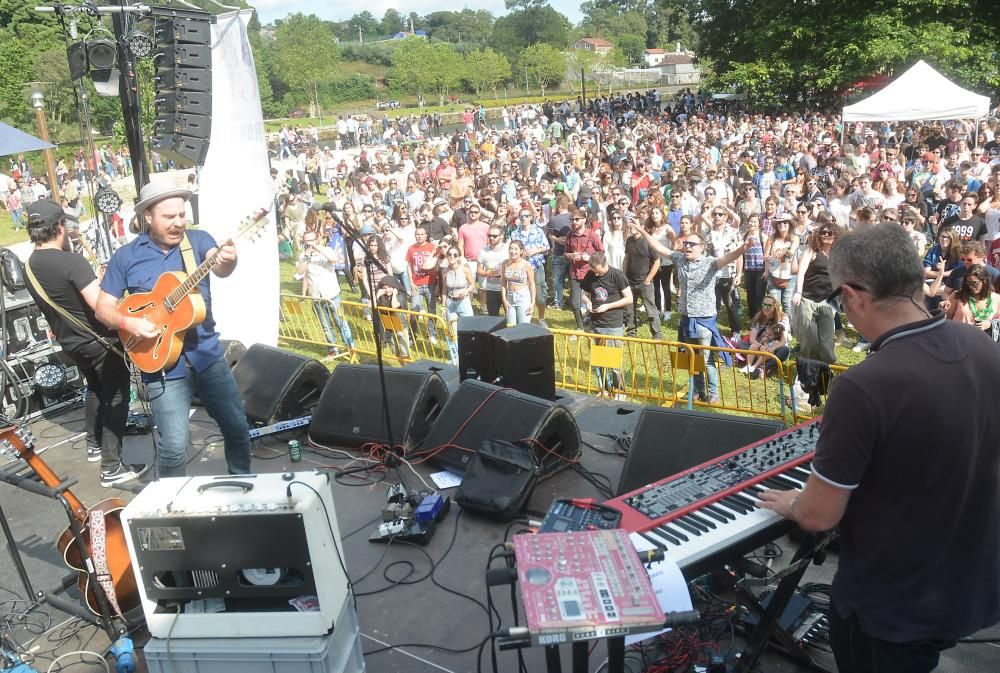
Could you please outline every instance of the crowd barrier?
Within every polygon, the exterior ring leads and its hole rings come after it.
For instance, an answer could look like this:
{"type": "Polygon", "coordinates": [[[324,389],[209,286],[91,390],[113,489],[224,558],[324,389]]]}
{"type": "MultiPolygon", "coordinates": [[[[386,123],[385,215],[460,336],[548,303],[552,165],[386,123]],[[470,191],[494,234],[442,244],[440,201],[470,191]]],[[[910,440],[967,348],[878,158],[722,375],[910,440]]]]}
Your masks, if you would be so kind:
{"type": "MultiPolygon", "coordinates": [[[[642,404],[712,410],[781,418],[794,423],[813,416],[801,389],[795,385],[796,369],[794,361],[783,362],[770,353],[624,336],[611,336],[553,328],[556,384],[563,389],[642,404]],[[692,376],[705,373],[706,363],[713,355],[719,374],[718,401],[696,399],[692,376]],[[753,379],[738,369],[751,354],[763,358],[766,377],[753,379]],[[732,367],[723,363],[724,354],[733,359],[732,367]]],[[[301,295],[281,294],[279,336],[282,341],[323,350],[337,349],[333,359],[357,362],[376,357],[376,335],[368,303],[342,301],[338,316],[350,331],[350,343],[333,319],[325,330],[321,311],[330,311],[326,302],[301,295]]],[[[457,349],[451,325],[439,315],[400,309],[379,308],[383,355],[400,366],[419,359],[457,363],[457,349]]],[[[848,368],[834,364],[830,368],[833,378],[848,368]]]]}
{"type": "Polygon", "coordinates": [[[646,404],[720,410],[783,418],[784,414],[782,403],[785,391],[785,364],[770,353],[754,353],[763,358],[768,376],[756,380],[737,370],[751,353],[750,351],[633,337],[614,337],[583,332],[553,329],[557,386],[570,390],[646,404]],[[719,374],[718,401],[696,399],[692,377],[706,372],[706,361],[714,354],[719,374]],[[727,367],[722,364],[723,352],[731,357],[735,366],[727,367]]]}
{"type": "MultiPolygon", "coordinates": [[[[322,300],[300,295],[281,294],[279,323],[279,339],[290,343],[339,349],[340,354],[334,357],[355,361],[376,357],[376,334],[371,315],[371,308],[368,304],[348,301],[341,302],[338,316],[349,330],[341,330],[331,315],[328,334],[323,323],[323,312],[330,313],[329,304],[322,300]]],[[[432,314],[401,309],[378,307],[382,354],[400,365],[420,359],[448,362],[456,361],[457,351],[450,326],[442,317],[432,314]]]]}

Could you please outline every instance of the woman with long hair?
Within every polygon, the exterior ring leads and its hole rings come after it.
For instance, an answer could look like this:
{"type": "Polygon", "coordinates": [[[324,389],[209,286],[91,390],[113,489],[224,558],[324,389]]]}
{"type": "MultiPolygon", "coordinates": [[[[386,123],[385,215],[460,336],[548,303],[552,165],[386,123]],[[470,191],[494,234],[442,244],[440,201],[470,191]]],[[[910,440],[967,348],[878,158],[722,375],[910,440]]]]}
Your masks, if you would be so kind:
{"type": "MultiPolygon", "coordinates": [[[[673,272],[673,266],[671,257],[661,255],[659,268],[653,279],[654,302],[663,322],[669,320],[672,309],[671,280],[673,272]]],[[[652,208],[642,227],[667,248],[673,248],[676,236],[665,215],[663,208],[652,208]]]]}
{"type": "Polygon", "coordinates": [[[767,288],[764,279],[765,264],[764,253],[765,240],[761,234],[759,225],[760,219],[759,214],[753,213],[746,220],[746,231],[744,238],[750,241],[750,245],[746,249],[743,262],[743,281],[747,299],[747,309],[749,314],[753,315],[759,312],[767,288]]]}
{"type": "Polygon", "coordinates": [[[884,198],[884,208],[897,208],[905,199],[905,194],[899,192],[896,178],[891,176],[884,179],[881,192],[884,198]]]}
{"type": "Polygon", "coordinates": [[[951,298],[946,314],[949,319],[973,325],[989,333],[995,338],[994,321],[1000,319],[1000,295],[992,291],[990,275],[983,265],[973,265],[966,271],[961,287],[951,298]]]}
{"type": "Polygon", "coordinates": [[[836,361],[835,348],[835,309],[828,300],[833,292],[833,288],[829,273],[829,255],[841,232],[840,228],[829,220],[816,229],[798,263],[796,290],[792,298],[794,308],[793,321],[794,333],[799,342],[799,353],[802,357],[831,364],[836,361]]]}
{"type": "Polygon", "coordinates": [[[602,233],[602,241],[604,245],[608,263],[612,267],[621,270],[623,266],[625,250],[625,240],[627,236],[624,217],[622,212],[616,211],[612,211],[610,219],[606,227],[602,233]]]}
{"type": "Polygon", "coordinates": [[[522,241],[514,239],[510,241],[508,248],[509,258],[501,267],[501,296],[508,326],[511,327],[517,324],[530,323],[531,319],[535,293],[534,271],[530,263],[523,257],[524,247],[522,241]]]}
{"type": "Polygon", "coordinates": [[[792,261],[799,244],[799,239],[791,232],[791,223],[787,216],[778,216],[773,223],[775,229],[773,235],[767,238],[764,248],[764,272],[763,277],[767,285],[767,292],[780,302],[786,314],[791,313],[791,301],[795,291],[795,277],[792,271],[792,261]]]}

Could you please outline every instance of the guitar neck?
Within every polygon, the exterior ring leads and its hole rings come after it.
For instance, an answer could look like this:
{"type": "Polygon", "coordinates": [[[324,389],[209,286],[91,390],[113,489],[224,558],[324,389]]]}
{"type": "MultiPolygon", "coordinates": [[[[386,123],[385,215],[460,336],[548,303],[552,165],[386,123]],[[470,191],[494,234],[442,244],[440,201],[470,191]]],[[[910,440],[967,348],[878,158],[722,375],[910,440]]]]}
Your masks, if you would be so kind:
{"type": "MultiPolygon", "coordinates": [[[[176,305],[186,296],[193,291],[215,266],[218,253],[218,248],[215,253],[206,258],[200,266],[192,273],[188,277],[175,291],[171,293],[167,299],[171,305],[176,305]]],[[[230,240],[221,245],[231,244],[233,240],[230,240]]]]}
{"type": "MultiPolygon", "coordinates": [[[[53,489],[63,482],[40,457],[35,454],[33,450],[24,450],[21,456],[34,471],[45,485],[53,489]]],[[[70,507],[76,519],[83,524],[86,521],[87,511],[81,502],[68,490],[64,490],[63,496],[70,507]]]]}

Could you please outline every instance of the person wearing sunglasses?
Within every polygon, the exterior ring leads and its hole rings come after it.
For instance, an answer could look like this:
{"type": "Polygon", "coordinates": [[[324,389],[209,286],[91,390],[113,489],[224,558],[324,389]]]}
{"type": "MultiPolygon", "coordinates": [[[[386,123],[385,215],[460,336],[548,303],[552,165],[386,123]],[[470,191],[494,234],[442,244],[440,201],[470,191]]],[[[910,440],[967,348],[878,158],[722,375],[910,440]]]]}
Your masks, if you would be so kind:
{"type": "Polygon", "coordinates": [[[792,297],[793,313],[793,330],[799,342],[799,356],[830,364],[836,362],[835,347],[835,308],[828,300],[833,291],[829,274],[829,256],[842,232],[827,214],[822,214],[821,223],[808,240],[808,244],[799,261],[795,292],[792,297]]]}
{"type": "Polygon", "coordinates": [[[831,251],[828,275],[851,322],[872,344],[873,355],[837,376],[828,396],[808,480],[803,490],[766,490],[759,497],[759,504],[811,531],[839,530],[839,565],[832,583],[829,611],[831,645],[839,670],[929,672],[936,668],[941,652],[967,636],[1000,622],[1000,490],[996,486],[1000,457],[996,445],[1000,430],[996,402],[1000,394],[1000,361],[996,345],[973,327],[926,314],[922,304],[923,278],[920,260],[902,227],[880,226],[848,232],[831,251]],[[934,529],[942,534],[933,544],[933,562],[928,562],[927,528],[913,522],[943,522],[934,529]]]}
{"type": "MultiPolygon", "coordinates": [[[[717,322],[716,293],[716,280],[723,268],[741,258],[749,245],[748,241],[719,258],[706,254],[704,239],[694,231],[683,240],[682,251],[674,251],[660,243],[650,233],[635,225],[630,225],[632,233],[639,232],[651,248],[661,255],[669,255],[673,262],[678,283],[678,310],[681,315],[678,327],[678,337],[681,342],[710,346],[724,347],[725,343],[719,330],[717,322]]],[[[716,362],[716,351],[705,350],[701,352],[705,360],[707,377],[703,374],[694,374],[692,390],[693,399],[711,404],[719,404],[719,375],[716,362]]],[[[732,358],[725,352],[720,353],[727,367],[732,364],[732,358]]]]}

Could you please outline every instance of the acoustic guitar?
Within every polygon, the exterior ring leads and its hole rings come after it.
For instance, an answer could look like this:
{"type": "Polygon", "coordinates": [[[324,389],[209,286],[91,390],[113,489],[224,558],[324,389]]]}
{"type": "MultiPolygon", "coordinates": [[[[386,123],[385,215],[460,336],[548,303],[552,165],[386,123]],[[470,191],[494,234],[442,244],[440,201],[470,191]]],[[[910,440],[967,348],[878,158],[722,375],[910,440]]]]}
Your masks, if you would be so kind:
{"type": "MultiPolygon", "coordinates": [[[[82,542],[87,551],[88,559],[93,557],[92,538],[92,521],[96,511],[103,512],[105,531],[105,555],[108,571],[118,605],[123,615],[140,606],[140,596],[133,571],[124,531],[120,518],[120,512],[126,505],[125,501],[117,498],[107,499],[88,509],[67,489],[63,494],[82,530],[82,542]]],[[[8,453],[25,461],[34,471],[45,485],[51,488],[57,487],[61,481],[46,463],[34,452],[34,440],[30,433],[16,426],[10,426],[0,430],[0,453],[8,453]]],[[[57,539],[57,548],[67,566],[78,572],[77,584],[88,608],[96,614],[101,614],[98,599],[84,560],[71,528],[67,528],[57,539]]]]}
{"type": "MultiPolygon", "coordinates": [[[[151,291],[127,295],[119,305],[119,311],[129,317],[144,317],[160,330],[158,336],[150,338],[139,337],[119,329],[119,335],[125,350],[137,368],[145,373],[155,373],[172,366],[177,362],[181,354],[186,331],[202,322],[206,316],[206,307],[203,299],[197,291],[198,285],[215,266],[218,252],[208,256],[190,276],[183,272],[167,272],[160,276],[151,291]]],[[[242,238],[251,238],[257,235],[267,223],[267,209],[262,209],[243,221],[237,233],[225,243],[230,243],[242,238]]]]}

